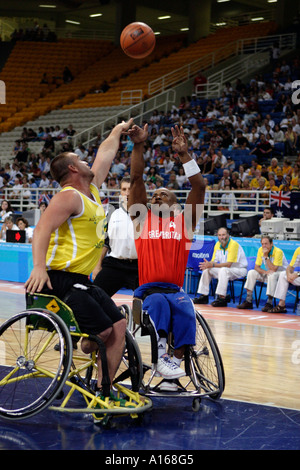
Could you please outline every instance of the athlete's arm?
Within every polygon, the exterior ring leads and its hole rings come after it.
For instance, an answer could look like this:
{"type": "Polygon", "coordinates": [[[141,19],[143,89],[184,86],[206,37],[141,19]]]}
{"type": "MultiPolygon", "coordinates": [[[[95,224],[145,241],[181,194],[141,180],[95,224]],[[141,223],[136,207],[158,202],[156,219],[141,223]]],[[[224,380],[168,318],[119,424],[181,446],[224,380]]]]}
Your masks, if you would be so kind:
{"type": "MultiPolygon", "coordinates": [[[[192,229],[193,232],[202,213],[204,208],[205,186],[203,178],[200,172],[199,172],[191,176],[188,177],[192,187],[186,200],[184,212],[185,214],[185,219],[188,229],[192,229]]],[[[173,139],[172,146],[173,151],[177,153],[183,165],[192,160],[188,152],[188,144],[182,127],[175,126],[172,130],[173,139]]]]}
{"type": "Polygon", "coordinates": [[[95,160],[92,166],[92,170],[95,176],[93,181],[99,189],[107,176],[111,166],[112,162],[116,155],[118,151],[120,143],[120,138],[122,134],[126,133],[133,122],[133,119],[128,120],[130,121],[120,123],[115,126],[112,130],[108,137],[101,143],[98,149],[95,160]]]}
{"type": "Polygon", "coordinates": [[[46,282],[50,289],[52,288],[50,280],[47,273],[46,264],[46,256],[50,240],[51,234],[53,232],[72,215],[75,215],[81,212],[82,208],[82,202],[80,196],[76,191],[71,190],[58,193],[52,198],[46,212],[43,213],[34,231],[32,244],[33,266],[34,266],[29,278],[25,284],[25,289],[29,292],[39,292],[43,287],[46,282]]]}
{"type": "Polygon", "coordinates": [[[148,125],[146,124],[143,129],[135,125],[130,129],[128,133],[131,139],[135,143],[131,155],[131,166],[130,177],[131,179],[130,192],[128,200],[128,211],[133,221],[138,218],[141,222],[141,216],[145,214],[145,209],[147,205],[147,195],[143,177],[145,164],[143,155],[144,143],[147,139],[148,135],[148,125]],[[140,205],[141,211],[139,210],[138,205],[140,205]]]}

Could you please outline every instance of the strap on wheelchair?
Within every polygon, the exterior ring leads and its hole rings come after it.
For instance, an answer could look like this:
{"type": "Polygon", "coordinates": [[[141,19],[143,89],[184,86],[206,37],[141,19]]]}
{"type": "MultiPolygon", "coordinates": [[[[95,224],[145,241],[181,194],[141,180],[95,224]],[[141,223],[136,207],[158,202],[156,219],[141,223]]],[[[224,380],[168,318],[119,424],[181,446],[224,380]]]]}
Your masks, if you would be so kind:
{"type": "Polygon", "coordinates": [[[143,293],[142,300],[143,300],[148,296],[152,294],[159,293],[166,293],[164,294],[172,293],[176,293],[179,291],[179,287],[178,289],[174,288],[152,287],[148,289],[143,293]]]}

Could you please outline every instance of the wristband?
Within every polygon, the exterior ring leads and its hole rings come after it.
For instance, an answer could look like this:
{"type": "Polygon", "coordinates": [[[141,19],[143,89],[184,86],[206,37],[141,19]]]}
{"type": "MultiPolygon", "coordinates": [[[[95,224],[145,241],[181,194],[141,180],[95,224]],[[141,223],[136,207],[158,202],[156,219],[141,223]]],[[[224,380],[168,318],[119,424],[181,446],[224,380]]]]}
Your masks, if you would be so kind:
{"type": "Polygon", "coordinates": [[[187,162],[183,164],[183,169],[184,167],[185,174],[188,178],[200,173],[200,169],[195,160],[192,159],[187,162]]]}

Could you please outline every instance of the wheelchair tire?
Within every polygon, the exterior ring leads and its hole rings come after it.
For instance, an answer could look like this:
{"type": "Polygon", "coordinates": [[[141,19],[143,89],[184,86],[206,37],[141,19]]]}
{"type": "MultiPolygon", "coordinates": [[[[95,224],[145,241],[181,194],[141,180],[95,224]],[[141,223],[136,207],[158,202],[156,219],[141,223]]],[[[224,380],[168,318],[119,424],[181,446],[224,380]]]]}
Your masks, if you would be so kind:
{"type": "Polygon", "coordinates": [[[128,384],[129,388],[135,392],[139,392],[142,384],[143,374],[143,365],[140,350],[136,341],[131,333],[127,327],[126,331],[125,342],[125,348],[121,362],[115,378],[113,383],[119,383],[124,382],[128,384]]]}
{"type": "Polygon", "coordinates": [[[20,420],[33,416],[48,407],[61,391],[67,378],[71,366],[72,356],[72,343],[70,334],[63,320],[53,312],[41,309],[28,309],[12,317],[0,326],[0,416],[9,420],[20,420]],[[58,345],[55,351],[54,345],[58,345]]]}
{"type": "Polygon", "coordinates": [[[201,388],[203,390],[204,394],[214,399],[219,399],[223,392],[225,387],[225,377],[223,364],[220,352],[214,337],[208,324],[204,318],[196,311],[197,330],[196,328],[196,345],[191,348],[190,362],[191,374],[190,376],[196,388],[201,388]]]}

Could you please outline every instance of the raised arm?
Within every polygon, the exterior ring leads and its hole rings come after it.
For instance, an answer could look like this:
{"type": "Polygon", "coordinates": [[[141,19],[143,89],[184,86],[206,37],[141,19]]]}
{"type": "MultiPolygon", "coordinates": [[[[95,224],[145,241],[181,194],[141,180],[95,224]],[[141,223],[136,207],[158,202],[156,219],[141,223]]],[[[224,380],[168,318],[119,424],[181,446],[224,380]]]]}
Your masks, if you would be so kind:
{"type": "Polygon", "coordinates": [[[197,163],[191,158],[188,152],[188,144],[182,127],[175,126],[172,130],[173,139],[172,146],[173,151],[177,153],[183,166],[186,175],[190,182],[192,187],[186,200],[184,212],[187,226],[187,229],[194,231],[198,221],[204,209],[205,185],[204,181],[197,163]]]}
{"type": "Polygon", "coordinates": [[[147,205],[147,195],[143,177],[144,173],[144,169],[145,165],[143,156],[144,144],[148,137],[148,124],[145,124],[144,128],[141,128],[135,125],[128,131],[130,137],[134,144],[131,155],[131,161],[130,178],[131,180],[130,193],[128,201],[128,207],[129,211],[134,204],[138,204],[147,205]]]}
{"type": "Polygon", "coordinates": [[[107,138],[101,143],[97,152],[95,160],[92,167],[92,170],[94,174],[94,179],[93,181],[99,189],[107,176],[111,166],[112,162],[116,155],[119,148],[121,135],[127,132],[133,122],[133,119],[128,120],[127,122],[124,121],[116,125],[111,132],[107,138]]]}

